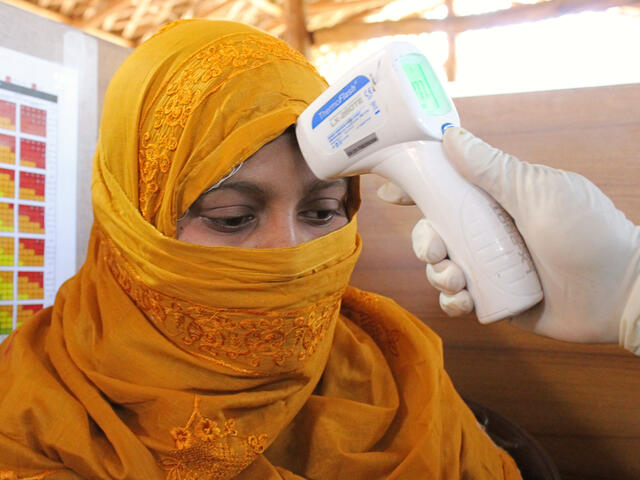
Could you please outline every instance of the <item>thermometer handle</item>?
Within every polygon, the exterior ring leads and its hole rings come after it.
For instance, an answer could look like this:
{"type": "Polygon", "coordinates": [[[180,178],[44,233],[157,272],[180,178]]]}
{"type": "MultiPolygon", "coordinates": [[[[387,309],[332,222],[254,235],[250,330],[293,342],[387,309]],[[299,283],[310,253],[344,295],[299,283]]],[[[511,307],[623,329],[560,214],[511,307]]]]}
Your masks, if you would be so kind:
{"type": "Polygon", "coordinates": [[[520,235],[510,217],[492,197],[463,178],[450,164],[445,156],[441,141],[419,141],[390,146],[374,154],[372,171],[395,183],[409,194],[436,231],[444,240],[450,257],[464,272],[468,289],[474,301],[476,314],[480,323],[490,323],[519,313],[533,306],[542,299],[542,290],[532,260],[520,235]]]}

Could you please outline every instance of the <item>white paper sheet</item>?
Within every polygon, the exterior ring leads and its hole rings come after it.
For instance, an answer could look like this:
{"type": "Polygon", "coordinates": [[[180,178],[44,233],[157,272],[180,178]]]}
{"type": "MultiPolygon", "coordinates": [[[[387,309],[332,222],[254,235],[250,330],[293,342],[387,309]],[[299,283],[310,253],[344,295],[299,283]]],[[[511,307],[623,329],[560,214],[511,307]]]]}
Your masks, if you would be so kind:
{"type": "Polygon", "coordinates": [[[78,97],[77,72],[67,67],[0,47],[0,340],[37,311],[52,304],[59,286],[75,272],[77,135],[78,97]]]}

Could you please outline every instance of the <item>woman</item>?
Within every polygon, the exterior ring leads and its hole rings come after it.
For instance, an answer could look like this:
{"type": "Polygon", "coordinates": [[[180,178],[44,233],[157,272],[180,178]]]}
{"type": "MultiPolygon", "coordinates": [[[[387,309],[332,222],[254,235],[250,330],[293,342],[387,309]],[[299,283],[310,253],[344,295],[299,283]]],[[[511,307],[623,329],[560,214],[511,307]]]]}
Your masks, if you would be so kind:
{"type": "Polygon", "coordinates": [[[95,219],[87,260],[80,272],[62,287],[53,307],[42,312],[3,342],[0,390],[0,463],[4,478],[259,479],[521,478],[513,461],[485,436],[443,372],[439,338],[390,300],[346,286],[360,249],[354,215],[359,203],[357,181],[317,182],[303,163],[289,127],[327,84],[304,58],[280,41],[252,28],[229,22],[186,21],[174,23],[136,50],[117,73],[107,93],[94,169],[93,196],[95,219]]]}

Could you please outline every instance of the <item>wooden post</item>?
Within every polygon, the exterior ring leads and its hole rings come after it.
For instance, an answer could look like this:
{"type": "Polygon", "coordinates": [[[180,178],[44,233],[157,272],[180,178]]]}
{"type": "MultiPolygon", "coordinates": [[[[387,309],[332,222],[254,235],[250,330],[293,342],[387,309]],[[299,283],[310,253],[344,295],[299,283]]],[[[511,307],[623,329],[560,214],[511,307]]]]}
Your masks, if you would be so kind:
{"type": "MultiPolygon", "coordinates": [[[[448,57],[445,64],[447,78],[450,83],[456,80],[457,66],[456,39],[457,31],[451,28],[447,29],[448,45],[448,57]]],[[[454,9],[453,0],[446,0],[446,5],[448,9],[448,13],[447,18],[450,19],[456,16],[454,9]]]]}
{"type": "Polygon", "coordinates": [[[455,31],[447,31],[448,43],[448,57],[445,64],[445,68],[448,81],[452,82],[456,80],[457,70],[457,62],[456,43],[456,39],[457,35],[455,31]]]}
{"type": "Polygon", "coordinates": [[[305,57],[309,58],[310,54],[310,35],[306,28],[306,18],[304,0],[285,0],[284,5],[284,16],[285,30],[283,34],[283,39],[293,47],[302,53],[305,57]]]}

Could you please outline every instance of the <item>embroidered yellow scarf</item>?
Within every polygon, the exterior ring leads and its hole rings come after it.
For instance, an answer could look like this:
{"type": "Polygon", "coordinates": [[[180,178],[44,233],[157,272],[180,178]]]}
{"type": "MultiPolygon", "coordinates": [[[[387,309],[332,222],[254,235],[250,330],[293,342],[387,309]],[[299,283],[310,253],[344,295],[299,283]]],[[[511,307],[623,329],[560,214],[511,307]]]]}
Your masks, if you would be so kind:
{"type": "MultiPolygon", "coordinates": [[[[361,247],[354,220],[337,232],[291,248],[254,250],[193,245],[175,240],[176,221],[202,192],[287,128],[327,84],[304,58],[284,43],[257,30],[231,22],[187,21],[173,24],[138,48],[119,70],[108,90],[94,166],[93,199],[95,218],[87,260],[78,274],[63,285],[52,308],[43,311],[11,335],[0,347],[0,478],[95,479],[317,479],[520,478],[511,459],[487,439],[443,372],[439,338],[390,300],[346,286],[361,247]]],[[[350,210],[356,210],[358,201],[356,183],[350,194],[350,210]]]]}

